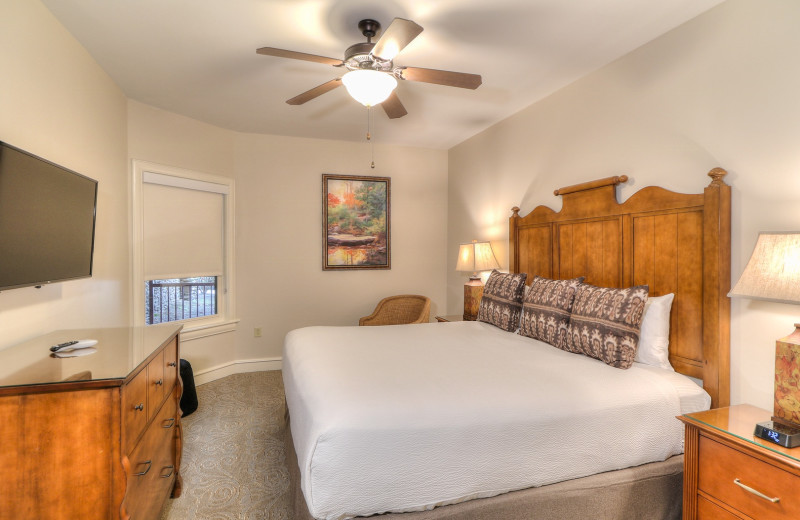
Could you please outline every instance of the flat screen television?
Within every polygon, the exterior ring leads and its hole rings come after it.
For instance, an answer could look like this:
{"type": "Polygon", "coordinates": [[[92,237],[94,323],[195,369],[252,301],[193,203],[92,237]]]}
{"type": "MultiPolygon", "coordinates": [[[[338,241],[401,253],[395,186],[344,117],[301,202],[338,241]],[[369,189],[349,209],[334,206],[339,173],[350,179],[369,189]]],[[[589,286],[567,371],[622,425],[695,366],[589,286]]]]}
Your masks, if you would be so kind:
{"type": "Polygon", "coordinates": [[[10,289],[90,277],[92,272],[97,191],[97,181],[60,166],[0,141],[0,291],[10,289]]]}

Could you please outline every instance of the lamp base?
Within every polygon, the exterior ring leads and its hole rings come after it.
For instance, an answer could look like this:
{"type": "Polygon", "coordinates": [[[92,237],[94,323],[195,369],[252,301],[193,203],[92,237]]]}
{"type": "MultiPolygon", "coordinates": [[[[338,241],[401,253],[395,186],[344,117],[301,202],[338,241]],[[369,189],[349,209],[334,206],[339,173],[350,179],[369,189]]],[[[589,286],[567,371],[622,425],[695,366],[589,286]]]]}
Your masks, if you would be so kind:
{"type": "Polygon", "coordinates": [[[800,324],[795,324],[795,331],[787,337],[780,339],[776,342],[774,397],[774,412],[773,421],[787,427],[800,428],[800,324]]]}
{"type": "Polygon", "coordinates": [[[464,306],[463,321],[476,321],[484,287],[479,277],[471,277],[469,281],[464,286],[464,306]]]}

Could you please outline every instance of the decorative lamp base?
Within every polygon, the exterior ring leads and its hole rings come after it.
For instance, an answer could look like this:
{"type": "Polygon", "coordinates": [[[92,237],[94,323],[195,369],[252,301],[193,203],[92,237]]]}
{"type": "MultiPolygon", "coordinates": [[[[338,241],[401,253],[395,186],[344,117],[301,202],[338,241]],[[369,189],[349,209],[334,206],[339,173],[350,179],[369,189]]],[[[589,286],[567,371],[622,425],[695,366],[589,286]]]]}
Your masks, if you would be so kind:
{"type": "Polygon", "coordinates": [[[800,324],[795,324],[796,329],[791,335],[776,341],[775,376],[774,413],[772,420],[780,424],[800,429],[800,324]]]}
{"type": "Polygon", "coordinates": [[[469,281],[464,286],[464,310],[463,319],[466,321],[476,321],[484,287],[479,277],[475,278],[471,277],[469,281]]]}

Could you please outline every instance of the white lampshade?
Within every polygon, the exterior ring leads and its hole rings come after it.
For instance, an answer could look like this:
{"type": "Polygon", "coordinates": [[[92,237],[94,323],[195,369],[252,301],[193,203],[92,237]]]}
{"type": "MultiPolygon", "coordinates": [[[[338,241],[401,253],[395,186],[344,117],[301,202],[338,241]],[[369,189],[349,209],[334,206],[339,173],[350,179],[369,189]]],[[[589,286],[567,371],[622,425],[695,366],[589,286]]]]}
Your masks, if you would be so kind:
{"type": "Polygon", "coordinates": [[[796,304],[800,303],[800,232],[789,232],[787,233],[760,233],[753,253],[739,280],[727,296],[734,297],[745,297],[755,299],[796,304]]]}
{"type": "Polygon", "coordinates": [[[490,243],[473,241],[472,243],[462,244],[460,245],[456,270],[459,271],[476,273],[479,271],[485,271],[495,269],[499,269],[499,265],[495,257],[490,243]]]}
{"type": "Polygon", "coordinates": [[[397,80],[389,73],[373,70],[366,69],[350,71],[341,78],[349,94],[357,101],[365,106],[371,107],[381,103],[389,97],[397,85],[397,80]]]}

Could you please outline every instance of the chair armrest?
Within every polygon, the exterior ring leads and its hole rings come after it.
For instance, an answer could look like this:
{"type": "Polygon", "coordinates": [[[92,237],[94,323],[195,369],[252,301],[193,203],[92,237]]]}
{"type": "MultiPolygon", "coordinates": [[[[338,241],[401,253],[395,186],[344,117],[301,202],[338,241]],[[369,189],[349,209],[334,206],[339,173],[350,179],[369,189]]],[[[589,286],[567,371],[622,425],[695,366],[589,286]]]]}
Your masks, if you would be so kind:
{"type": "Polygon", "coordinates": [[[363,317],[359,319],[359,326],[372,325],[382,325],[380,318],[380,315],[385,301],[381,301],[373,312],[369,315],[363,317]]]}
{"type": "MultiPolygon", "coordinates": [[[[430,319],[430,300],[424,296],[412,295],[399,295],[385,298],[379,302],[372,314],[363,317],[359,319],[359,326],[368,326],[391,325],[401,323],[427,323],[430,319]],[[398,320],[396,316],[398,312],[398,303],[410,300],[423,303],[422,308],[418,310],[419,316],[413,321],[398,320]]],[[[409,314],[407,310],[404,312],[401,308],[400,314],[409,314]]],[[[416,310],[410,312],[416,312],[416,310]]]]}

